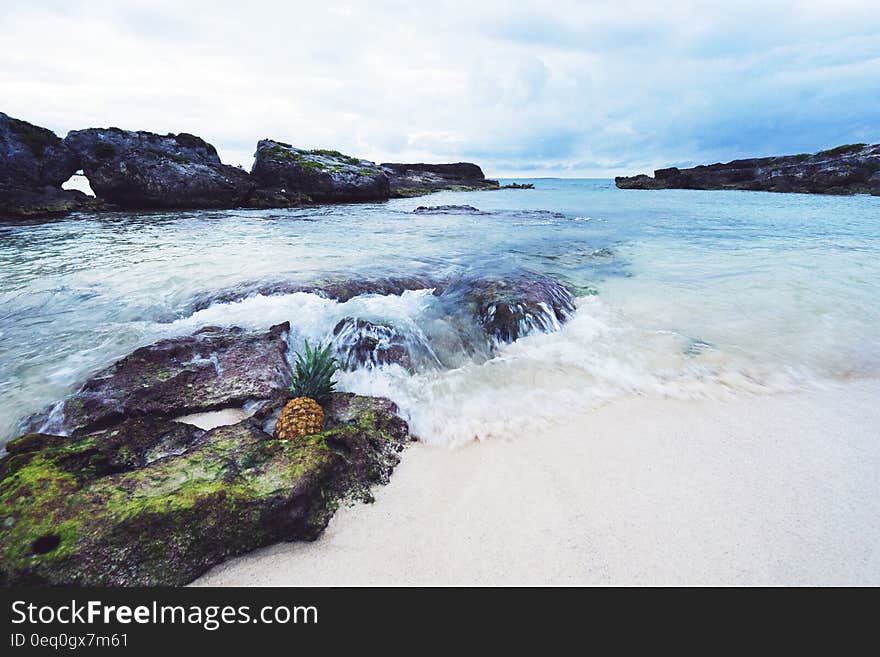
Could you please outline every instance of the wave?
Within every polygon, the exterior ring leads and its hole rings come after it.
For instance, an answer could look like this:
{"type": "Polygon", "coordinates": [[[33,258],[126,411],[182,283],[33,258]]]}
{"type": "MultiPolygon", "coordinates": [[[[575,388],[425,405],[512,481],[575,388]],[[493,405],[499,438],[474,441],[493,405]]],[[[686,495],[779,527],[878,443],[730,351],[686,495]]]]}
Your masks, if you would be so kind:
{"type": "MultiPolygon", "coordinates": [[[[236,325],[257,329],[285,321],[291,321],[290,350],[300,349],[304,340],[334,340],[343,357],[357,327],[344,322],[352,317],[363,321],[368,334],[377,326],[392,327],[412,358],[393,362],[374,353],[337,374],[340,390],[388,397],[397,403],[416,435],[429,444],[455,446],[475,440],[532,435],[615,398],[632,394],[687,399],[726,399],[733,395],[782,392],[820,383],[829,373],[754,359],[736,350],[726,350],[696,336],[671,331],[638,327],[625,313],[593,295],[575,299],[576,311],[565,324],[544,319],[536,324],[536,330],[509,343],[488,340],[471,318],[452,311],[443,298],[430,289],[407,291],[399,295],[362,295],[341,303],[309,292],[275,296],[258,295],[234,302],[216,304],[163,328],[179,335],[208,324],[236,325]]],[[[392,333],[376,334],[376,350],[392,345],[392,333]]]]}

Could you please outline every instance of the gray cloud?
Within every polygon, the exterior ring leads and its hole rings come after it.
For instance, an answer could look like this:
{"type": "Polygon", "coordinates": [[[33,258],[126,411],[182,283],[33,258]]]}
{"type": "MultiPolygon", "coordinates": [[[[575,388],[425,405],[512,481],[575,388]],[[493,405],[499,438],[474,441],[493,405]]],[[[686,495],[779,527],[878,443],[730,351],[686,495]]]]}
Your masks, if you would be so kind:
{"type": "Polygon", "coordinates": [[[538,3],[390,2],[315,3],[295,2],[114,2],[107,0],[38,3],[7,0],[0,32],[0,81],[4,94],[2,110],[63,132],[95,124],[200,134],[216,145],[226,161],[249,166],[255,142],[268,135],[307,147],[330,146],[377,160],[478,160],[490,174],[604,175],[760,154],[810,151],[847,141],[880,141],[880,13],[873,2],[733,2],[719,7],[697,2],[538,3]]]}

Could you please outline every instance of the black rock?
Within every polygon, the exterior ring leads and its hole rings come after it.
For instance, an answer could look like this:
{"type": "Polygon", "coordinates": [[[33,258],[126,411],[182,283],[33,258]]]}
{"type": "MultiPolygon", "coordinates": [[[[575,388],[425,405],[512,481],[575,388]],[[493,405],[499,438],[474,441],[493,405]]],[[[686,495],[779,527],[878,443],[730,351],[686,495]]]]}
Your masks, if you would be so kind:
{"type": "Polygon", "coordinates": [[[11,117],[0,111],[0,182],[10,185],[14,184],[33,188],[52,187],[58,188],[72,176],[79,168],[77,156],[66,147],[61,139],[51,131],[11,117]]]}
{"type": "Polygon", "coordinates": [[[547,332],[557,330],[559,326],[570,318],[575,309],[571,293],[564,285],[552,278],[529,272],[520,272],[501,276],[484,276],[473,278],[464,278],[449,284],[441,295],[467,309],[490,338],[503,343],[509,343],[536,331],[547,332]]]}
{"type": "Polygon", "coordinates": [[[63,143],[76,154],[93,190],[98,198],[124,209],[229,208],[245,205],[256,186],[246,171],[221,163],[215,148],[200,138],[186,133],[163,135],[142,131],[132,131],[115,128],[101,129],[94,128],[69,132],[63,143]]]}
{"type": "Polygon", "coordinates": [[[0,218],[21,220],[63,216],[75,211],[92,211],[102,209],[103,205],[100,201],[77,190],[66,190],[50,186],[33,188],[0,183],[0,218]]]}
{"type": "Polygon", "coordinates": [[[101,205],[95,199],[77,191],[62,190],[61,185],[69,179],[79,168],[77,156],[50,130],[11,117],[0,112],[0,218],[11,219],[23,219],[59,216],[78,210],[96,209],[101,205]]]}
{"type": "Polygon", "coordinates": [[[656,170],[653,178],[643,174],[632,177],[616,177],[615,184],[622,189],[718,189],[833,194],[847,194],[868,193],[880,195],[880,145],[850,144],[812,154],[737,160],[724,164],[720,163],[684,169],[670,168],[656,170]]]}
{"type": "Polygon", "coordinates": [[[468,205],[441,205],[437,206],[420,206],[414,209],[412,213],[419,214],[454,214],[477,215],[485,215],[490,213],[484,212],[475,207],[468,205]]]}
{"type": "Polygon", "coordinates": [[[390,196],[389,182],[386,173],[372,162],[329,150],[306,150],[293,147],[285,143],[267,139],[259,141],[251,174],[262,190],[254,202],[255,206],[266,207],[270,204],[287,204],[339,202],[357,202],[385,200],[390,196]]]}
{"type": "Polygon", "coordinates": [[[396,163],[384,163],[380,165],[389,176],[391,193],[395,197],[412,197],[443,190],[466,191],[489,189],[497,189],[499,185],[498,181],[486,179],[480,167],[472,163],[436,164],[416,163],[412,164],[396,163]]]}

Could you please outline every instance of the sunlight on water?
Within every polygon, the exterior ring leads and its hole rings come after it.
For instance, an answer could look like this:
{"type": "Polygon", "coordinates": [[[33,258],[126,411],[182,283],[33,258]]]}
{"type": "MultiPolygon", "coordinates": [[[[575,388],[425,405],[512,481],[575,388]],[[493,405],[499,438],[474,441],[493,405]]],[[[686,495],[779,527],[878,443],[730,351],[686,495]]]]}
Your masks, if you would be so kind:
{"type": "MultiPolygon", "coordinates": [[[[75,390],[89,375],[142,345],[214,324],[260,329],[289,320],[293,350],[305,339],[328,339],[342,320],[356,318],[393,327],[415,356],[408,369],[395,365],[341,372],[342,389],[389,396],[398,402],[418,436],[435,444],[458,444],[475,438],[508,437],[534,432],[573,413],[621,395],[639,394],[690,398],[765,393],[878,375],[880,360],[880,198],[830,197],[739,192],[620,191],[608,181],[535,181],[537,190],[442,194],[392,202],[283,211],[246,211],[91,215],[40,224],[0,226],[0,438],[15,436],[20,421],[75,390]],[[570,286],[577,297],[577,313],[559,329],[493,348],[466,314],[427,288],[397,296],[363,295],[342,303],[307,292],[224,300],[224,292],[248,285],[396,275],[437,279],[488,271],[498,275],[523,269],[556,277],[570,286]],[[490,214],[412,214],[417,205],[470,204],[490,214]]],[[[552,331],[555,318],[542,320],[552,331]]]]}

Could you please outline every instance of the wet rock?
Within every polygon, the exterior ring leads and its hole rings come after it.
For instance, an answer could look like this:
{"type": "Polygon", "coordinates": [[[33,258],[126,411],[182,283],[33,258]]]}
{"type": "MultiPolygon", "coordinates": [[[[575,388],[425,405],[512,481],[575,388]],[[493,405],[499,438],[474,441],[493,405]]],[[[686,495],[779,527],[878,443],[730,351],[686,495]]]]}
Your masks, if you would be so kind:
{"type": "Polygon", "coordinates": [[[81,192],[62,190],[61,185],[71,177],[79,167],[77,157],[52,131],[14,118],[0,112],[0,219],[23,219],[60,216],[73,211],[98,208],[99,203],[81,192]]]}
{"type": "Polygon", "coordinates": [[[238,328],[207,327],[190,336],[168,339],[139,349],[88,380],[79,391],[64,402],[62,427],[76,436],[114,424],[122,418],[147,416],[168,418],[243,404],[248,401],[273,399],[284,394],[291,378],[286,358],[288,322],[273,327],[265,333],[250,333],[238,328]]]}
{"type": "Polygon", "coordinates": [[[341,500],[371,500],[369,486],[386,482],[411,436],[389,400],[336,394],[326,406],[327,430],[297,441],[276,441],[251,420],[206,431],[162,420],[127,420],[107,430],[78,437],[30,440],[31,451],[9,454],[0,461],[0,470],[6,472],[0,483],[0,585],[46,584],[63,585],[149,586],[185,584],[225,559],[279,541],[314,540],[324,528],[341,500]]]}
{"type": "Polygon", "coordinates": [[[384,163],[380,165],[389,177],[391,194],[394,197],[412,197],[443,190],[466,191],[499,188],[499,183],[494,180],[486,179],[480,167],[472,163],[438,164],[426,164],[384,163]]]}
{"type": "Polygon", "coordinates": [[[552,278],[528,272],[521,272],[503,276],[487,276],[475,278],[467,278],[451,283],[442,294],[443,298],[452,299],[470,312],[488,336],[499,342],[509,343],[536,331],[547,332],[557,330],[575,311],[571,294],[565,286],[552,278]]]}
{"type": "Polygon", "coordinates": [[[722,189],[831,194],[880,193],[880,180],[874,178],[880,170],[880,145],[850,144],[812,154],[737,160],[724,164],[720,163],[684,169],[672,168],[656,170],[653,178],[642,174],[632,177],[615,177],[615,184],[621,189],[722,189]]]}
{"type": "Polygon", "coordinates": [[[491,214],[482,211],[475,207],[468,205],[441,205],[437,206],[420,206],[413,210],[413,214],[454,214],[477,215],[491,214]]]}
{"type": "Polygon", "coordinates": [[[435,279],[425,276],[410,276],[337,278],[306,283],[292,281],[262,282],[249,282],[238,285],[231,289],[203,294],[190,301],[190,308],[193,313],[217,303],[230,303],[258,295],[267,296],[280,296],[302,292],[315,294],[322,297],[344,302],[358,296],[369,294],[386,295],[400,295],[409,290],[441,289],[444,284],[443,279],[435,279]]]}
{"type": "Polygon", "coordinates": [[[251,174],[261,189],[261,195],[254,203],[262,203],[263,196],[270,198],[272,203],[284,198],[289,205],[305,202],[355,202],[385,200],[390,196],[389,182],[386,173],[372,162],[329,150],[306,150],[297,148],[285,143],[267,139],[259,141],[251,174]]]}
{"type": "Polygon", "coordinates": [[[363,366],[368,368],[382,365],[397,364],[409,369],[412,364],[405,338],[391,326],[373,323],[362,319],[350,317],[340,321],[333,330],[333,339],[340,366],[347,370],[353,370],[363,366]]]}
{"type": "Polygon", "coordinates": [[[243,169],[222,164],[215,148],[199,137],[185,133],[164,135],[143,131],[92,128],[70,132],[64,140],[65,146],[75,153],[96,197],[125,209],[209,208],[230,208],[244,205],[257,186],[243,169]]]}
{"type": "Polygon", "coordinates": [[[98,200],[77,190],[65,190],[48,186],[36,188],[8,185],[0,182],[0,219],[23,220],[56,217],[64,216],[73,212],[95,211],[103,208],[103,204],[98,200]]]}

